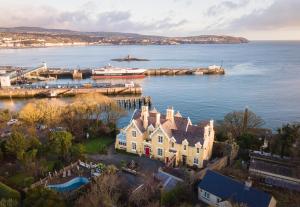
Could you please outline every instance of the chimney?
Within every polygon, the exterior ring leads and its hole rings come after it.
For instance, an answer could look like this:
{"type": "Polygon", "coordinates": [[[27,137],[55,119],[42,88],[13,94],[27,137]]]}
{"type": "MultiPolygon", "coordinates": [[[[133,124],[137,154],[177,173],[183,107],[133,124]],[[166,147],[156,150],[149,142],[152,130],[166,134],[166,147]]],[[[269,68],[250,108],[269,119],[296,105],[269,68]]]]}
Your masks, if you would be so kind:
{"type": "Polygon", "coordinates": [[[146,130],[148,126],[148,117],[149,115],[148,106],[142,106],[142,110],[141,117],[143,121],[143,125],[146,130]]]}
{"type": "Polygon", "coordinates": [[[155,127],[158,127],[160,124],[160,113],[158,113],[160,112],[156,113],[156,118],[155,127]]]}
{"type": "Polygon", "coordinates": [[[245,189],[248,190],[252,187],[252,181],[250,177],[248,177],[248,178],[245,182],[245,189]]]}
{"type": "Polygon", "coordinates": [[[168,107],[166,117],[167,121],[168,120],[174,121],[174,111],[173,107],[168,107]]]}

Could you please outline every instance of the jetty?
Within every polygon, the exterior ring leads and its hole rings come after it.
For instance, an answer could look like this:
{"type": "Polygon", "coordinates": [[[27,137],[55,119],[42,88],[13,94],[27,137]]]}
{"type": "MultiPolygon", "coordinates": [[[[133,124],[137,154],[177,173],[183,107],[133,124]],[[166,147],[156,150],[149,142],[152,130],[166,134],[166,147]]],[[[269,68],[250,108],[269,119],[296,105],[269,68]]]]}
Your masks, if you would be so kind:
{"type": "Polygon", "coordinates": [[[138,85],[131,86],[129,87],[124,84],[106,84],[90,83],[85,84],[61,84],[41,85],[43,86],[37,85],[24,85],[16,87],[2,88],[0,90],[0,99],[11,98],[25,98],[48,97],[70,97],[75,96],[79,94],[100,93],[108,96],[131,95],[138,95],[142,94],[142,87],[138,85]]]}
{"type": "Polygon", "coordinates": [[[151,108],[152,104],[152,100],[150,96],[119,96],[115,97],[111,97],[112,99],[116,101],[119,106],[126,109],[133,109],[140,108],[143,106],[147,106],[151,108]]]}

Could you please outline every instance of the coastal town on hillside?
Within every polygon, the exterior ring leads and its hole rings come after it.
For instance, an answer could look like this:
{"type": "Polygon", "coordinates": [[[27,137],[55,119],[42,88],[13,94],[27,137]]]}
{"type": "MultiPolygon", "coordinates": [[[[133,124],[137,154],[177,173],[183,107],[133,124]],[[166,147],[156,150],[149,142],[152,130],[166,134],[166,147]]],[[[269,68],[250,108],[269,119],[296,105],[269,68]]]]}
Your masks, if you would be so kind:
{"type": "Polygon", "coordinates": [[[110,33],[100,32],[88,33],[64,30],[51,30],[40,28],[35,28],[26,27],[22,28],[13,28],[15,29],[0,28],[0,48],[17,48],[38,47],[71,46],[106,45],[168,45],[191,44],[229,44],[248,43],[247,39],[240,37],[210,35],[208,35],[185,37],[167,37],[120,33],[110,33]]]}

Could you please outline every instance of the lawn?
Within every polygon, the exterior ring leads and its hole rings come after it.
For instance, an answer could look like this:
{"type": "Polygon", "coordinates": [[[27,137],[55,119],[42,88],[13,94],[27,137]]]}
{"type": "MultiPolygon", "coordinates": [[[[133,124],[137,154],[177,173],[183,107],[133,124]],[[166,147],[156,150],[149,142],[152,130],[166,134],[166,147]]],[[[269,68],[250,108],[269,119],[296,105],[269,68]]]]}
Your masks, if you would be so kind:
{"type": "Polygon", "coordinates": [[[107,152],[108,146],[109,146],[114,143],[114,139],[112,138],[106,137],[103,137],[99,138],[94,138],[89,140],[84,143],[85,149],[87,154],[96,154],[98,153],[103,154],[107,152]]]}

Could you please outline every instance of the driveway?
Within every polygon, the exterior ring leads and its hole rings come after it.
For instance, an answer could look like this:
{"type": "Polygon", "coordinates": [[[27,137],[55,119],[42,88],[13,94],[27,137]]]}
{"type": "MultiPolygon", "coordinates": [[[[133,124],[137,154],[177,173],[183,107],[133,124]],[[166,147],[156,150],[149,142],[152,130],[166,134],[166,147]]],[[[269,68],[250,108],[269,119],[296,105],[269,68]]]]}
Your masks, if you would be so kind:
{"type": "Polygon", "coordinates": [[[157,172],[158,168],[164,166],[164,163],[160,161],[148,158],[143,156],[141,157],[138,156],[133,154],[119,153],[115,151],[114,146],[115,145],[111,145],[108,150],[108,153],[105,155],[98,154],[92,155],[88,155],[88,158],[94,161],[95,162],[102,162],[105,164],[112,164],[118,167],[121,167],[121,162],[124,161],[127,163],[131,162],[133,159],[138,165],[138,171],[143,174],[146,175],[152,174],[157,172]]]}

